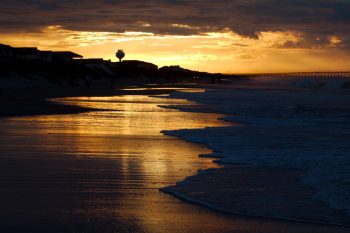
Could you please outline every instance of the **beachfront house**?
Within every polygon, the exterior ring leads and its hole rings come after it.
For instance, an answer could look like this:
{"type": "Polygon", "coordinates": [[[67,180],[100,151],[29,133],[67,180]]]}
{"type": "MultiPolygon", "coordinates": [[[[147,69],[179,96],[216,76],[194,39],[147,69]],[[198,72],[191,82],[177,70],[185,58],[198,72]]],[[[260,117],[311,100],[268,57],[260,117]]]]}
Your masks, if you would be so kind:
{"type": "Polygon", "coordinates": [[[40,61],[51,62],[53,59],[53,55],[52,51],[39,51],[40,61]]]}
{"type": "Polygon", "coordinates": [[[8,45],[0,44],[0,62],[5,62],[3,61],[7,62],[12,60],[13,58],[13,49],[12,47],[8,45]]]}
{"type": "Polygon", "coordinates": [[[80,55],[70,51],[41,51],[37,49],[39,48],[33,47],[20,47],[14,48],[8,45],[6,45],[0,44],[0,61],[10,61],[14,60],[23,61],[44,61],[48,62],[57,61],[72,61],[76,59],[80,59],[84,57],[80,55]]]}
{"type": "Polygon", "coordinates": [[[52,51],[52,56],[54,60],[65,61],[72,61],[76,59],[81,59],[84,57],[80,55],[70,51],[52,51]]]}
{"type": "Polygon", "coordinates": [[[114,77],[116,76],[115,72],[110,68],[111,64],[112,64],[110,60],[105,60],[101,58],[91,58],[89,59],[81,59],[80,62],[85,65],[90,72],[95,76],[114,77]]]}
{"type": "Polygon", "coordinates": [[[40,60],[40,51],[35,47],[22,47],[18,48],[13,48],[13,52],[15,56],[16,59],[21,61],[30,60],[40,60]]]}
{"type": "Polygon", "coordinates": [[[157,70],[158,68],[158,66],[154,64],[147,62],[135,60],[124,60],[122,63],[123,67],[133,68],[133,69],[150,70],[157,70]]]}

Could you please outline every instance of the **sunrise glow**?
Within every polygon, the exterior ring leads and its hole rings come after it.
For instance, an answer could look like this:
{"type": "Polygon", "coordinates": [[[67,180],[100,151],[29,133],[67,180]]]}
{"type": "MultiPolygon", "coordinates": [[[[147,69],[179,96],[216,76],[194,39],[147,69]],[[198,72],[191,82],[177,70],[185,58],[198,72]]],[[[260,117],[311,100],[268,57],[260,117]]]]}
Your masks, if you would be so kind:
{"type": "MultiPolygon", "coordinates": [[[[1,35],[1,42],[15,46],[25,47],[31,47],[35,46],[43,50],[69,50],[77,52],[87,58],[102,58],[116,61],[115,51],[122,47],[128,54],[126,59],[133,60],[142,60],[154,63],[159,66],[176,65],[195,70],[212,72],[235,73],[309,71],[322,70],[326,71],[341,70],[348,70],[350,56],[341,49],[343,40],[336,36],[329,36],[327,45],[315,47],[303,47],[304,39],[302,34],[293,31],[287,32],[277,31],[261,32],[256,38],[244,37],[227,28],[217,32],[209,32],[196,35],[161,35],[149,32],[133,31],[126,31],[121,33],[111,32],[76,31],[66,29],[59,25],[51,25],[38,32],[26,33],[10,33],[1,35]]],[[[174,24],[169,27],[192,28],[188,25],[174,24]]]]}

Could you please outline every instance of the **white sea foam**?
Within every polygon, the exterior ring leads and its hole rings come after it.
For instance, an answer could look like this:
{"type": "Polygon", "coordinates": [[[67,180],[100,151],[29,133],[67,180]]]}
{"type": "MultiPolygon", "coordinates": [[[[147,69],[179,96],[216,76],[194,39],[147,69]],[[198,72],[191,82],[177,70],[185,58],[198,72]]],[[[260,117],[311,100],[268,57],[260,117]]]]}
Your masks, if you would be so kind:
{"type": "Polygon", "coordinates": [[[205,104],[206,111],[210,108],[215,111],[219,110],[228,114],[227,120],[241,123],[241,126],[221,127],[191,130],[166,131],[165,133],[180,137],[193,142],[205,143],[216,151],[220,151],[222,156],[221,162],[225,164],[234,163],[243,163],[253,166],[273,166],[305,169],[307,174],[303,177],[304,182],[314,187],[317,191],[315,197],[324,201],[334,208],[347,210],[350,216],[350,94],[344,92],[344,88],[350,79],[323,79],[293,80],[288,78],[283,81],[269,80],[255,82],[255,88],[245,88],[234,86],[230,88],[212,88],[203,93],[173,93],[171,97],[183,98],[205,104]]]}

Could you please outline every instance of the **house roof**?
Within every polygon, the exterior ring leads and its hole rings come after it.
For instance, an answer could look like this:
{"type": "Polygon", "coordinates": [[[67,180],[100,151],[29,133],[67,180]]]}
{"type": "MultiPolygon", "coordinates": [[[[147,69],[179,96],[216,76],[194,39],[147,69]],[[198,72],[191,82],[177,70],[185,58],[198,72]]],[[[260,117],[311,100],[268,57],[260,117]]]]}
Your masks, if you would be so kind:
{"type": "Polygon", "coordinates": [[[83,56],[70,51],[52,51],[53,54],[58,56],[65,57],[78,58],[82,58],[83,56]]]}
{"type": "Polygon", "coordinates": [[[3,44],[0,44],[0,48],[14,49],[11,47],[11,46],[3,44]]]}
{"type": "Polygon", "coordinates": [[[39,50],[35,47],[20,47],[18,48],[13,48],[13,49],[16,53],[27,54],[35,54],[39,53],[39,50]]]}
{"type": "Polygon", "coordinates": [[[103,63],[107,61],[103,60],[103,58],[88,58],[86,59],[82,59],[81,62],[86,63],[103,63]]]}
{"type": "Polygon", "coordinates": [[[136,60],[125,60],[121,63],[128,65],[142,65],[151,67],[156,68],[158,68],[158,66],[152,63],[142,61],[136,60]]]}
{"type": "Polygon", "coordinates": [[[82,58],[83,56],[70,51],[42,51],[35,47],[12,47],[8,45],[2,44],[0,42],[0,48],[5,48],[12,49],[17,52],[20,53],[40,53],[47,54],[51,53],[55,55],[67,57],[78,58],[82,58]]]}

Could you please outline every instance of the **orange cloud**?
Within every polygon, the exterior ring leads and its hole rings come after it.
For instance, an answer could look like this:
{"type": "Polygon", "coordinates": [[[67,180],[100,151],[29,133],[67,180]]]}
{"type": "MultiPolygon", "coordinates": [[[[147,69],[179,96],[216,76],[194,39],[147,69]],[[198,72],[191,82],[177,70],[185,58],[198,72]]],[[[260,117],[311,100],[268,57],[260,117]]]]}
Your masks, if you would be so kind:
{"type": "MultiPolygon", "coordinates": [[[[217,32],[210,32],[197,35],[159,35],[149,32],[136,31],[116,32],[97,32],[68,30],[58,25],[51,25],[38,32],[2,34],[0,43],[9,44],[13,46],[36,46],[43,50],[71,50],[81,54],[87,58],[102,57],[106,59],[117,60],[114,53],[119,49],[123,49],[126,53],[126,59],[137,59],[152,62],[160,66],[167,65],[180,65],[190,69],[213,72],[236,73],[263,72],[305,71],[326,70],[347,70],[349,57],[346,53],[336,49],[336,45],[342,43],[341,39],[335,36],[329,38],[329,43],[334,46],[327,46],[315,48],[301,48],[297,46],[304,41],[302,34],[295,32],[270,31],[258,33],[257,38],[243,37],[227,28],[217,32]]],[[[188,27],[188,25],[175,25],[175,27],[188,27]]]]}

